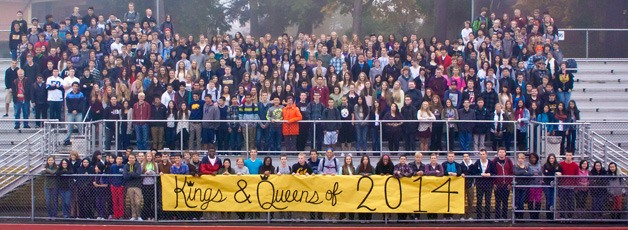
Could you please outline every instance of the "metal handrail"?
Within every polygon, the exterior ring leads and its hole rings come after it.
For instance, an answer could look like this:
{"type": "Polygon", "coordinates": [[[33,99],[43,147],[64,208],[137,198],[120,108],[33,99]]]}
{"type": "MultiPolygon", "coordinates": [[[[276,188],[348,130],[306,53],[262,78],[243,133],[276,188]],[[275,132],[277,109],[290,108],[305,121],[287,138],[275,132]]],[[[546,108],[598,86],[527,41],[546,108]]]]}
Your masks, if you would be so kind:
{"type": "Polygon", "coordinates": [[[16,145],[9,149],[5,152],[4,153],[0,153],[0,157],[6,156],[5,155],[10,153],[20,146],[24,143],[28,141],[33,137],[44,131],[45,130],[40,130],[38,131],[16,145]]]}

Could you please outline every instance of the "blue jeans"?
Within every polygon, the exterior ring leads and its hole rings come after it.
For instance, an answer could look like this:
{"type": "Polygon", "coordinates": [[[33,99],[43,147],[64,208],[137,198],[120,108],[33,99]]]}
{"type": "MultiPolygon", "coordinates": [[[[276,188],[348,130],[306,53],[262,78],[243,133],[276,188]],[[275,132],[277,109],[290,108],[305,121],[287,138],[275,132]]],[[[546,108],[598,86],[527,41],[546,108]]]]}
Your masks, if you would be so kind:
{"type": "Polygon", "coordinates": [[[60,120],[61,116],[62,106],[62,102],[60,101],[48,101],[49,105],[49,118],[51,119],[55,119],[60,120]]]}
{"type": "Polygon", "coordinates": [[[380,132],[380,126],[373,126],[369,129],[371,129],[372,141],[372,150],[375,151],[381,151],[381,147],[380,132]]]}
{"type": "Polygon", "coordinates": [[[571,92],[567,92],[563,91],[564,92],[556,92],[557,98],[559,102],[563,102],[565,106],[566,109],[569,101],[571,97],[571,92]]]}
{"type": "Polygon", "coordinates": [[[257,146],[258,150],[264,151],[268,151],[269,149],[270,137],[268,133],[269,133],[269,127],[263,128],[262,128],[258,125],[256,129],[255,145],[257,146]],[[262,140],[264,140],[265,145],[262,145],[262,140]]]}
{"type": "Polygon", "coordinates": [[[56,188],[46,188],[45,191],[46,205],[48,216],[49,217],[53,218],[57,217],[58,205],[58,196],[59,198],[58,192],[56,188]]]}
{"type": "Polygon", "coordinates": [[[357,124],[359,125],[355,125],[356,133],[356,150],[359,151],[366,151],[367,139],[367,135],[368,127],[365,125],[361,125],[357,124]]]}
{"type": "Polygon", "coordinates": [[[470,132],[466,132],[459,132],[458,134],[460,145],[461,150],[464,151],[469,151],[471,146],[472,138],[472,133],[470,132]]]}
{"type": "Polygon", "coordinates": [[[207,128],[202,128],[202,135],[201,133],[202,139],[202,144],[207,144],[214,143],[215,138],[215,134],[216,130],[215,129],[207,128]]]}
{"type": "MultiPolygon", "coordinates": [[[[551,208],[555,208],[555,204],[554,195],[555,191],[553,187],[546,187],[542,189],[544,190],[546,209],[548,211],[550,211],[553,209],[551,208]]],[[[547,218],[548,219],[554,219],[554,217],[553,212],[549,212],[546,214],[547,218]]]]}
{"type": "Polygon", "coordinates": [[[147,145],[149,125],[147,124],[135,124],[134,127],[136,135],[136,140],[138,149],[141,150],[145,150],[147,149],[147,145]]]}
{"type": "Polygon", "coordinates": [[[277,127],[273,127],[272,124],[269,130],[270,142],[267,144],[268,146],[269,151],[280,151],[281,149],[282,128],[281,126],[277,127]]]}
{"type": "MultiPolygon", "coordinates": [[[[82,125],[76,124],[68,124],[67,129],[67,135],[65,141],[70,141],[71,136],[73,132],[74,127],[76,126],[76,127],[79,131],[79,135],[82,135],[83,131],[83,129],[82,125]]],[[[83,114],[81,113],[74,114],[72,113],[68,113],[66,117],[66,122],[82,122],[83,118],[83,114]]]]}
{"type": "MultiPolygon", "coordinates": [[[[30,110],[30,102],[24,101],[26,102],[23,102],[18,100],[14,100],[14,113],[15,119],[19,119],[21,114],[22,115],[23,119],[28,119],[30,110]]],[[[23,123],[24,127],[28,126],[28,122],[27,121],[23,121],[23,123]]],[[[17,120],[15,123],[15,127],[19,127],[19,123],[17,120]]]]}
{"type": "Polygon", "coordinates": [[[237,128],[234,128],[229,134],[229,144],[230,150],[237,150],[237,151],[241,150],[242,146],[242,132],[238,132],[237,128]]]}
{"type": "MultiPolygon", "coordinates": [[[[528,188],[515,188],[515,207],[517,211],[521,211],[524,210],[524,205],[528,197],[528,188]]],[[[515,215],[517,219],[519,219],[523,218],[523,215],[524,213],[517,212],[515,215]]]]}
{"type": "Polygon", "coordinates": [[[62,208],[63,218],[69,218],[71,213],[70,214],[71,202],[71,190],[69,189],[60,189],[58,190],[62,201],[62,208]]]}

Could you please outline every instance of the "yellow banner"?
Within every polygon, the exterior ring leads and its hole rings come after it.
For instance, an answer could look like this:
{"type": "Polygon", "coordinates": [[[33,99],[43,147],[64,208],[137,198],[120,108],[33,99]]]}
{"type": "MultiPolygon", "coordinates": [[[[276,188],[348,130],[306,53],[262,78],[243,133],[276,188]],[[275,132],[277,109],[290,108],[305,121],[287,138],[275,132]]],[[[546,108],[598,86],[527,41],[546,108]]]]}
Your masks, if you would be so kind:
{"type": "Polygon", "coordinates": [[[463,177],[434,177],[428,176],[397,179],[391,176],[372,176],[368,177],[354,176],[309,176],[271,175],[267,178],[263,178],[259,175],[224,175],[212,176],[206,175],[199,177],[169,174],[161,176],[163,211],[204,211],[227,212],[310,212],[385,213],[439,213],[464,214],[465,183],[463,177]]]}

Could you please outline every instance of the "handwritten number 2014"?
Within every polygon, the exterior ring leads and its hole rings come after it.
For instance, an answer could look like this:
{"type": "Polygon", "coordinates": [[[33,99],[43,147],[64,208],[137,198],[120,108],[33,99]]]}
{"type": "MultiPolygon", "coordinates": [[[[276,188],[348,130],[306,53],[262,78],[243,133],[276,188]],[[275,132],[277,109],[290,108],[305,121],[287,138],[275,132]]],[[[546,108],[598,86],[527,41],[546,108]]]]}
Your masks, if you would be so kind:
{"type": "Polygon", "coordinates": [[[370,182],[370,186],[368,191],[366,195],[359,205],[358,205],[357,209],[364,208],[365,208],[370,211],[374,211],[377,209],[375,208],[371,208],[365,205],[364,204],[364,203],[367,199],[371,193],[374,185],[373,179],[367,176],[362,176],[358,181],[357,187],[357,191],[360,191],[360,183],[363,179],[367,178],[370,182]]]}
{"type": "Polygon", "coordinates": [[[448,203],[447,208],[447,212],[450,212],[450,206],[451,198],[451,194],[458,194],[458,192],[456,191],[451,192],[451,178],[448,178],[446,182],[445,182],[441,185],[433,190],[432,189],[432,193],[446,193],[448,196],[448,200],[447,198],[448,203]],[[439,191],[442,187],[446,185],[447,183],[447,190],[445,191],[439,191]]]}
{"type": "MultiPolygon", "coordinates": [[[[385,199],[387,206],[391,209],[396,209],[400,207],[403,201],[402,194],[401,181],[397,178],[391,176],[386,179],[384,186],[384,193],[385,199]],[[388,184],[389,180],[394,178],[398,181],[399,189],[399,202],[395,207],[391,206],[388,200],[388,184]]],[[[451,194],[458,194],[458,191],[451,191],[451,178],[449,178],[442,184],[430,192],[435,193],[445,193],[448,195],[448,199],[447,212],[450,212],[451,200],[451,194]],[[444,190],[439,190],[445,186],[446,184],[448,189],[444,190]]],[[[360,184],[363,179],[367,179],[370,183],[369,189],[367,193],[361,202],[357,207],[357,209],[365,208],[370,211],[375,211],[377,208],[371,208],[364,204],[370,195],[372,191],[374,186],[374,182],[371,178],[367,176],[362,176],[358,181],[357,187],[357,191],[360,191],[360,184]]],[[[413,212],[428,212],[421,209],[422,185],[422,176],[412,181],[415,182],[419,182],[418,209],[413,212]]]]}

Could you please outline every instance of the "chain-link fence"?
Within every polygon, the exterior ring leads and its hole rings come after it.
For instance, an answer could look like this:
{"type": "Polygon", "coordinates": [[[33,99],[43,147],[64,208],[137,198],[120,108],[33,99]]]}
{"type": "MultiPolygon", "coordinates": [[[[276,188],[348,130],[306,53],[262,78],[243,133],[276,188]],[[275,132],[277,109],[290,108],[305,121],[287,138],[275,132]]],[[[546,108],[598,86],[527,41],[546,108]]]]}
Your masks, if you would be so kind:
{"type": "Polygon", "coordinates": [[[473,222],[495,221],[499,222],[562,221],[597,222],[626,221],[626,176],[606,175],[597,175],[592,170],[588,176],[491,176],[467,175],[465,191],[465,215],[433,214],[394,214],[350,215],[335,213],[327,213],[324,218],[316,213],[265,212],[261,213],[232,213],[215,210],[203,212],[181,212],[163,211],[161,205],[161,187],[159,177],[144,175],[138,184],[127,184],[121,174],[103,174],[97,167],[102,167],[104,172],[109,173],[110,167],[98,165],[85,168],[79,167],[74,174],[59,173],[47,170],[39,174],[0,174],[2,176],[10,176],[16,185],[13,191],[0,196],[0,218],[87,220],[101,220],[120,221],[139,220],[159,222],[189,221],[226,222],[252,221],[275,222],[293,221],[376,222],[414,222],[435,221],[442,222],[463,220],[473,222]]]}

